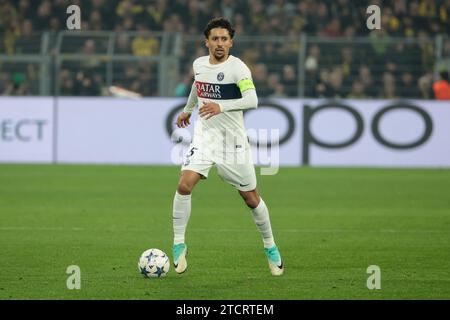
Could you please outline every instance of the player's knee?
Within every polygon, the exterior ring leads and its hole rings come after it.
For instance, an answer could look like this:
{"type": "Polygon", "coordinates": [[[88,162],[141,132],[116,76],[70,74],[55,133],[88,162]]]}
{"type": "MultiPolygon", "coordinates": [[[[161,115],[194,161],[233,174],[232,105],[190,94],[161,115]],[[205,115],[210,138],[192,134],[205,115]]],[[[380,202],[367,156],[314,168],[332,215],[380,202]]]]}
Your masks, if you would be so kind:
{"type": "Polygon", "coordinates": [[[183,181],[181,181],[178,185],[178,186],[177,190],[179,194],[183,195],[187,195],[191,194],[193,189],[193,185],[187,182],[183,181]]]}
{"type": "Polygon", "coordinates": [[[246,204],[249,208],[253,209],[257,207],[259,203],[259,198],[256,194],[250,193],[249,194],[243,195],[244,200],[246,204]]]}
{"type": "Polygon", "coordinates": [[[258,206],[258,201],[259,200],[255,199],[252,198],[251,200],[247,200],[246,203],[249,208],[254,209],[258,206]]]}

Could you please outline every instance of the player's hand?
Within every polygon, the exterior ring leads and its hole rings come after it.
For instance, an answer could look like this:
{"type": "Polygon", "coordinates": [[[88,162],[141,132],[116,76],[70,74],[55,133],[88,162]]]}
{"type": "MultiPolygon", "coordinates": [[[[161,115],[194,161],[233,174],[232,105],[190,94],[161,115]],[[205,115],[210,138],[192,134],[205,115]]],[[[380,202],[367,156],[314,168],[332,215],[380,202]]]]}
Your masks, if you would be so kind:
{"type": "Polygon", "coordinates": [[[190,119],[191,115],[190,113],[182,112],[178,117],[176,123],[178,128],[183,128],[187,127],[190,123],[190,119]]]}
{"type": "Polygon", "coordinates": [[[199,116],[205,119],[208,119],[220,113],[221,113],[220,107],[219,104],[212,102],[205,102],[204,100],[203,105],[200,109],[199,107],[199,116]]]}

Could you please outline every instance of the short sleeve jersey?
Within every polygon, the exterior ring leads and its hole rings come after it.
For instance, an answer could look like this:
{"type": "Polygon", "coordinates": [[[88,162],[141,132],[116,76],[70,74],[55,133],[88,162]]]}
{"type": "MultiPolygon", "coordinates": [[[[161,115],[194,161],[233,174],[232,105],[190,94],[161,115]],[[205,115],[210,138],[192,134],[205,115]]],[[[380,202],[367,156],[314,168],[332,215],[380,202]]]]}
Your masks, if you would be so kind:
{"type": "MultiPolygon", "coordinates": [[[[246,89],[246,81],[251,80],[251,73],[249,69],[243,61],[236,57],[230,55],[226,61],[219,64],[213,64],[209,63],[209,56],[204,56],[196,59],[193,63],[193,68],[198,99],[198,103],[199,109],[203,104],[203,102],[212,101],[220,104],[225,101],[228,105],[234,100],[242,98],[242,94],[246,89]]],[[[194,133],[193,144],[203,143],[211,148],[222,148],[226,147],[229,151],[235,148],[248,148],[248,143],[246,131],[244,125],[243,110],[232,110],[234,111],[223,112],[206,120],[198,116],[194,133]]]]}

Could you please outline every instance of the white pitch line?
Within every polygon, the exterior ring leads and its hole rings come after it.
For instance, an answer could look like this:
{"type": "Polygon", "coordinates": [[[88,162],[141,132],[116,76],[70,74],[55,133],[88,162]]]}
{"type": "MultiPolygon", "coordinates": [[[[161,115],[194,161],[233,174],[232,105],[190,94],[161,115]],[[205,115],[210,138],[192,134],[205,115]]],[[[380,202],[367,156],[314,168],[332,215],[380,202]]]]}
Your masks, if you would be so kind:
{"type": "MultiPolygon", "coordinates": [[[[424,234],[433,233],[443,233],[447,234],[450,231],[442,230],[395,230],[391,229],[369,230],[347,229],[276,229],[276,232],[294,233],[420,233],[424,234]]],[[[250,229],[190,229],[194,232],[246,232],[250,231],[250,229]]]]}
{"type": "Polygon", "coordinates": [[[49,231],[66,231],[70,230],[75,231],[80,231],[84,230],[84,228],[74,227],[70,228],[56,227],[25,227],[12,226],[8,227],[0,227],[0,231],[49,231]]]}

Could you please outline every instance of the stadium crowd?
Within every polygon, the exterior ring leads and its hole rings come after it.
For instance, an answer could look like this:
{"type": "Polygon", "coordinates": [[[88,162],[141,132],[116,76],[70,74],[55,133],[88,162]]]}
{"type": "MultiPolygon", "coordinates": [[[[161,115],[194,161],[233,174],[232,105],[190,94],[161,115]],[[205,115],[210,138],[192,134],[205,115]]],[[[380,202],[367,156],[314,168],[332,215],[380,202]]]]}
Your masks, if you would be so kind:
{"type": "MultiPolygon", "coordinates": [[[[44,31],[51,31],[53,36],[60,30],[66,30],[67,7],[73,3],[81,7],[81,29],[85,31],[92,30],[180,32],[185,35],[200,36],[208,19],[217,16],[223,16],[231,20],[236,29],[237,38],[248,36],[284,36],[285,41],[252,41],[250,45],[236,45],[231,52],[244,60],[251,67],[259,97],[293,97],[299,94],[299,70],[304,70],[304,95],[310,97],[367,98],[433,98],[432,84],[436,79],[434,74],[436,59],[435,35],[445,35],[442,47],[443,58],[450,58],[450,0],[363,0],[359,1],[343,0],[244,0],[152,0],[148,1],[126,0],[0,0],[0,54],[36,53],[36,46],[29,46],[35,34],[44,31]],[[382,30],[369,30],[366,25],[367,16],[366,9],[371,4],[377,4],[382,8],[382,30]],[[303,33],[315,37],[309,41],[305,54],[304,65],[299,65],[299,36],[303,33]],[[367,41],[361,41],[359,37],[366,37],[367,41]]],[[[81,65],[63,66],[59,75],[60,91],[61,95],[104,95],[105,78],[104,69],[95,64],[91,66],[81,65]]],[[[26,95],[35,93],[39,70],[34,63],[19,67],[0,62],[0,94],[13,95],[26,95]]],[[[114,72],[122,75],[115,83],[148,96],[160,94],[155,86],[156,68],[153,64],[122,64],[115,67],[114,72]]],[[[142,56],[157,55],[161,45],[155,36],[142,36],[131,39],[119,37],[115,45],[115,53],[142,56]]],[[[180,57],[181,75],[173,96],[187,96],[192,78],[190,69],[192,61],[196,56],[207,53],[200,40],[195,46],[186,47],[180,57]]],[[[98,53],[99,45],[94,39],[87,39],[82,47],[83,53],[98,53]]]]}

